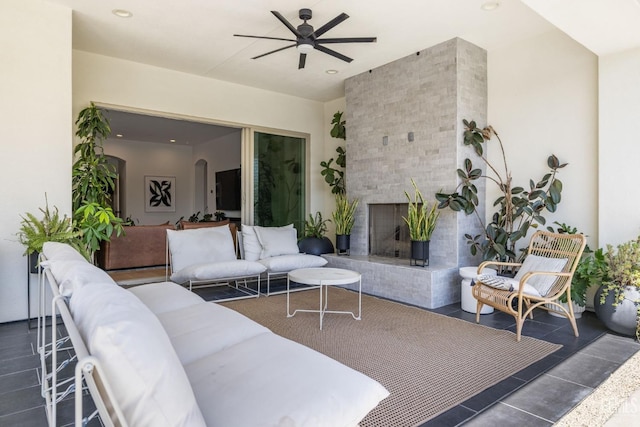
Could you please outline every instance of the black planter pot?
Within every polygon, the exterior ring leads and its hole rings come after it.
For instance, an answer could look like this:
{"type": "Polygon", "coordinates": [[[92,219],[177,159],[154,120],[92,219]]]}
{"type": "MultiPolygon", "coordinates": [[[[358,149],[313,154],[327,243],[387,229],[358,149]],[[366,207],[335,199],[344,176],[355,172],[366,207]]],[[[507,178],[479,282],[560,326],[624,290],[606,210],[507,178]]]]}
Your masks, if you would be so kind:
{"type": "Polygon", "coordinates": [[[39,252],[37,251],[32,253],[28,256],[28,268],[29,272],[33,274],[37,274],[38,272],[38,264],[39,252]]]}
{"type": "Polygon", "coordinates": [[[601,303],[602,286],[597,292],[594,299],[594,309],[597,316],[604,324],[607,328],[622,335],[631,336],[636,336],[637,316],[637,308],[634,301],[640,299],[640,292],[635,286],[627,286],[624,291],[625,295],[625,300],[614,307],[613,304],[615,296],[615,291],[609,291],[604,303],[601,303]]]}
{"type": "Polygon", "coordinates": [[[298,246],[301,252],[309,254],[318,255],[329,253],[333,253],[334,249],[333,245],[330,239],[326,237],[321,238],[309,237],[305,237],[298,242],[298,246]]]}
{"type": "Polygon", "coordinates": [[[412,240],[411,242],[410,265],[415,266],[419,266],[424,267],[429,265],[429,245],[430,241],[416,241],[412,240]]]}
{"type": "Polygon", "coordinates": [[[350,235],[338,235],[337,233],[336,238],[336,251],[337,255],[349,255],[350,253],[350,235]]]}

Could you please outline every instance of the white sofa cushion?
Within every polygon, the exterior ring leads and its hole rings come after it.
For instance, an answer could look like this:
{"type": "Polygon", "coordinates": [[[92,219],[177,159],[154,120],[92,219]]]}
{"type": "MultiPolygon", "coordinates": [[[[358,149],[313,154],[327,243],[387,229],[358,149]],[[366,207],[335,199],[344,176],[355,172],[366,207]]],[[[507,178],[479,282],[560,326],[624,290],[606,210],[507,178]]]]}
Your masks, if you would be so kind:
{"type": "Polygon", "coordinates": [[[388,396],[388,391],[376,381],[318,352],[272,333],[267,333],[254,336],[226,349],[214,353],[184,366],[208,426],[312,426],[353,427],[384,398],[388,396]],[[245,410],[228,410],[237,407],[238,402],[252,402],[245,410]]]}
{"type": "Polygon", "coordinates": [[[167,312],[193,306],[204,302],[204,300],[198,295],[173,282],[160,282],[131,287],[127,289],[137,297],[156,315],[167,312]]]}
{"type": "Polygon", "coordinates": [[[186,230],[167,230],[168,243],[171,256],[171,265],[173,271],[179,271],[189,266],[196,264],[235,260],[236,256],[232,236],[229,227],[209,227],[186,230]]]}
{"type": "Polygon", "coordinates": [[[87,261],[87,259],[82,255],[74,248],[67,244],[58,242],[44,242],[42,252],[48,260],[68,260],[87,261]]]}
{"type": "MultiPolygon", "coordinates": [[[[279,229],[293,229],[293,223],[282,227],[269,227],[251,226],[243,224],[241,229],[244,258],[245,260],[254,261],[264,258],[263,253],[263,246],[256,232],[256,228],[279,229]]],[[[296,243],[295,253],[298,253],[297,242],[296,243]]]]}
{"type": "MultiPolygon", "coordinates": [[[[515,277],[516,280],[520,280],[526,273],[535,271],[546,272],[560,272],[567,265],[568,259],[566,258],[551,258],[534,255],[527,255],[523,263],[515,277]]],[[[558,276],[552,275],[534,275],[527,280],[527,283],[534,287],[540,295],[547,295],[558,276]]]]}
{"type": "Polygon", "coordinates": [[[284,255],[262,259],[258,261],[265,266],[270,273],[287,272],[295,269],[304,268],[316,268],[325,266],[328,262],[324,257],[308,254],[299,253],[292,255],[284,255]]]}
{"type": "Polygon", "coordinates": [[[266,271],[266,267],[259,262],[236,259],[231,261],[217,262],[212,262],[190,265],[172,274],[170,279],[177,283],[184,283],[190,281],[200,281],[256,276],[266,271]]]}
{"type": "Polygon", "coordinates": [[[41,263],[42,267],[49,268],[55,279],[59,287],[60,294],[64,296],[69,297],[78,289],[88,284],[95,283],[99,283],[107,285],[116,285],[115,281],[104,271],[83,259],[81,260],[65,259],[65,257],[56,259],[55,257],[51,260],[47,259],[41,263]]]}
{"type": "Polygon", "coordinates": [[[297,233],[292,224],[284,227],[267,227],[255,226],[254,229],[261,246],[262,246],[262,250],[260,254],[260,259],[281,255],[296,254],[300,252],[297,243],[297,233]]]}
{"type": "Polygon", "coordinates": [[[94,284],[77,289],[70,300],[70,307],[76,324],[91,354],[99,360],[116,398],[129,425],[138,427],[179,426],[189,427],[206,425],[194,396],[190,383],[169,339],[155,315],[136,297],[130,292],[117,286],[102,286],[94,284]]]}
{"type": "MultiPolygon", "coordinates": [[[[255,322],[235,311],[214,303],[205,303],[159,314],[158,318],[162,324],[180,360],[183,365],[194,362],[199,359],[232,346],[242,341],[262,333],[271,333],[267,328],[255,322]]],[[[189,291],[183,288],[185,292],[189,291]]]]}

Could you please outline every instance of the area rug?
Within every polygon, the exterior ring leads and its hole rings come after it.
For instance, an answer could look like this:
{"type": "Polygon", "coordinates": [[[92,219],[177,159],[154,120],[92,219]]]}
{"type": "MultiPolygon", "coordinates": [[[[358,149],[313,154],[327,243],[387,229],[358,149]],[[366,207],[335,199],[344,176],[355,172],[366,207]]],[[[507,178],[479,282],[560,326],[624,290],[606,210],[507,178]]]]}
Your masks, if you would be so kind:
{"type": "MultiPolygon", "coordinates": [[[[390,391],[390,396],[384,400],[359,424],[363,427],[372,426],[412,426],[421,424],[559,349],[562,346],[523,336],[521,342],[516,342],[515,334],[478,325],[402,304],[366,295],[362,296],[362,320],[354,320],[352,316],[341,314],[325,314],[322,331],[319,327],[319,314],[300,312],[290,318],[286,318],[286,294],[262,298],[228,302],[222,304],[243,314],[280,335],[310,347],[377,380],[390,391]]],[[[357,293],[339,288],[330,288],[329,293],[329,310],[357,310],[357,293]]],[[[291,293],[291,308],[317,309],[319,305],[318,289],[291,293]]]]}

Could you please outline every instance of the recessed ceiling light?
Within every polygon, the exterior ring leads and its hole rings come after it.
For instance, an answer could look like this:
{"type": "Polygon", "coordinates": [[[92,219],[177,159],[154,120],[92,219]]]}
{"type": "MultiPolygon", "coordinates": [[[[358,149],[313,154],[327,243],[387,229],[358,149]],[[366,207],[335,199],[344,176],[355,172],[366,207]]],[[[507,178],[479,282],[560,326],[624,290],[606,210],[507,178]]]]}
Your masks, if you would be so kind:
{"type": "Polygon", "coordinates": [[[122,138],[124,136],[121,134],[116,134],[117,139],[118,138],[122,138]]]}
{"type": "Polygon", "coordinates": [[[334,69],[333,69],[326,70],[326,73],[329,74],[337,74],[338,72],[338,71],[334,69]]]}
{"type": "Polygon", "coordinates": [[[500,5],[500,2],[498,1],[487,1],[481,5],[481,9],[485,11],[493,11],[497,9],[500,5]]]}
{"type": "Polygon", "coordinates": [[[174,139],[170,139],[169,142],[174,143],[177,141],[174,139]]]}
{"type": "Polygon", "coordinates": [[[133,16],[133,15],[130,11],[122,9],[114,9],[113,11],[112,9],[112,13],[118,17],[124,18],[128,18],[133,16]]]}

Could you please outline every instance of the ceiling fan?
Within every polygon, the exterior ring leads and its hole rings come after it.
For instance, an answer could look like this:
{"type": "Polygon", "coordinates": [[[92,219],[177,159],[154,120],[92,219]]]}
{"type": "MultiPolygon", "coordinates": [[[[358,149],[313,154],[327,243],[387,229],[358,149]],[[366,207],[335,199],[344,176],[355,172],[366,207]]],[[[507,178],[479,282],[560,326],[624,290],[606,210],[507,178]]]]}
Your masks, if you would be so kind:
{"type": "Polygon", "coordinates": [[[342,13],[316,30],[311,25],[306,22],[312,18],[312,13],[311,9],[299,9],[299,16],[304,22],[296,28],[277,11],[270,12],[287,27],[297,38],[291,39],[263,36],[234,34],[233,36],[263,39],[290,41],[295,43],[278,49],[253,57],[255,59],[293,47],[296,47],[300,54],[299,59],[298,69],[304,68],[307,54],[314,50],[314,49],[335,57],[349,63],[353,60],[346,56],[324,46],[324,44],[376,42],[376,37],[327,38],[321,39],[319,37],[349,17],[346,13],[342,13]]]}

